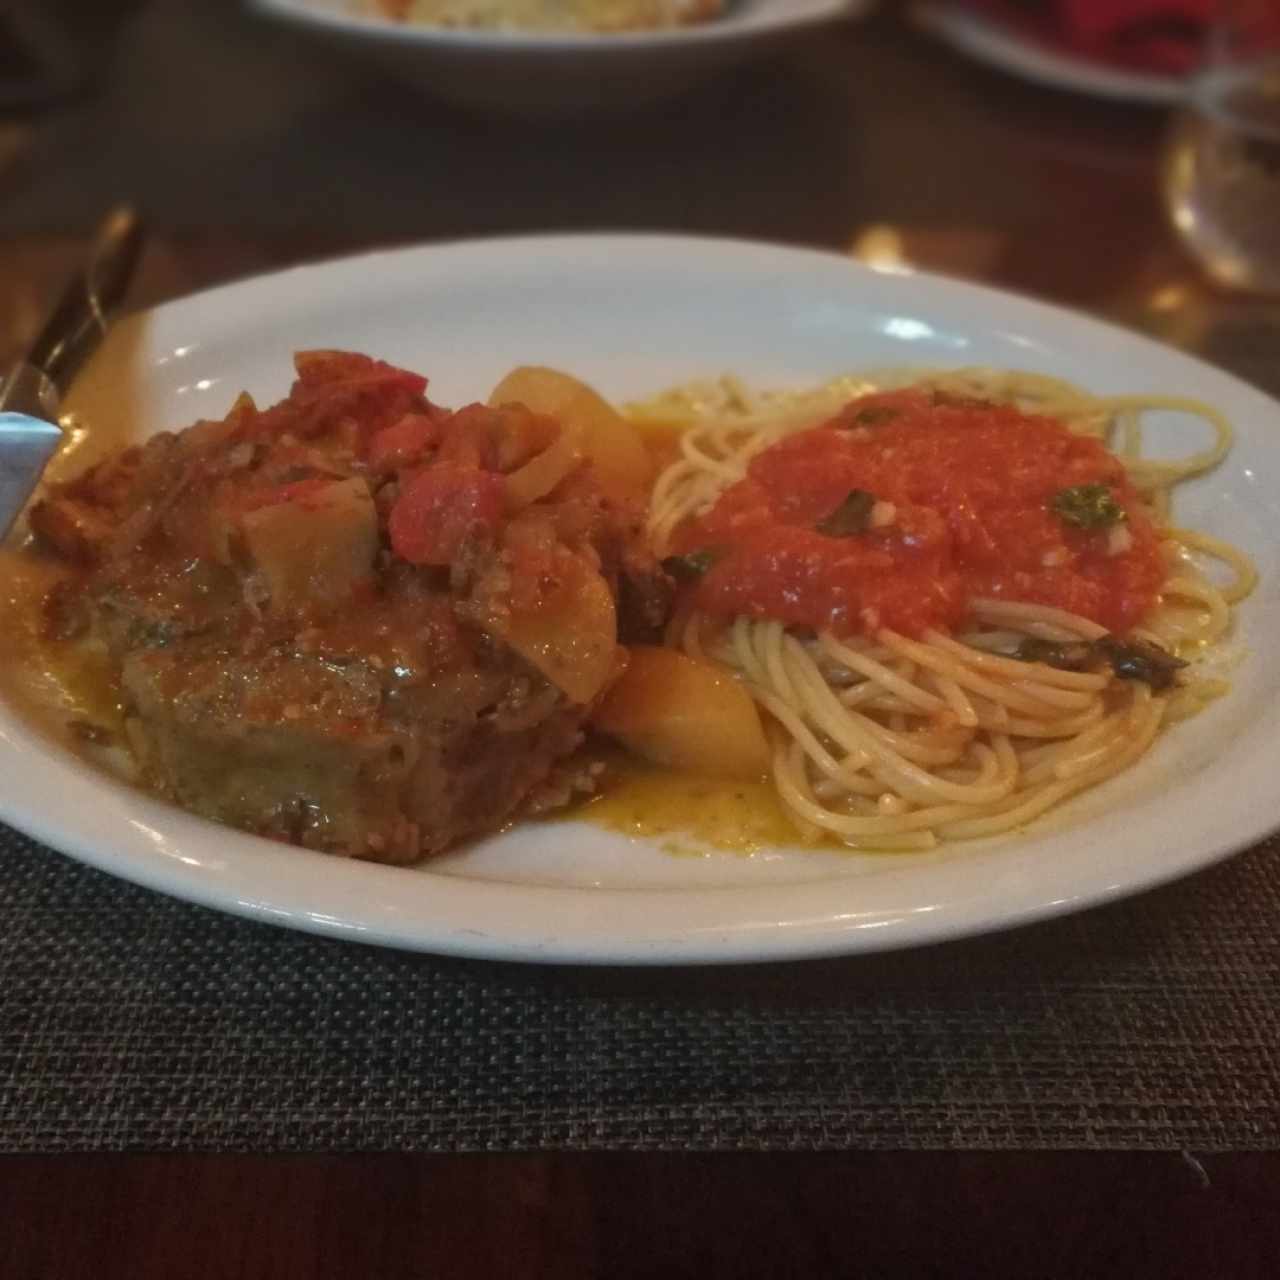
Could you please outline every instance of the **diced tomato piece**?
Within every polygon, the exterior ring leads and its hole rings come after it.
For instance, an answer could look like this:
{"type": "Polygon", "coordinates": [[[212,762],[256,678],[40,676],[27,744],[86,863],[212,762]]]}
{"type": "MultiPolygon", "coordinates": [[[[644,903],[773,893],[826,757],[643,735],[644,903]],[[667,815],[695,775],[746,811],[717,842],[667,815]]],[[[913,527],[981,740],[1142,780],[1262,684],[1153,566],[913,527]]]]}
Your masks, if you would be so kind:
{"type": "Polygon", "coordinates": [[[293,502],[305,505],[308,499],[313,499],[336,482],[333,476],[317,475],[287,484],[253,490],[242,496],[237,505],[241,511],[251,511],[287,502],[293,502]]]}
{"type": "Polygon", "coordinates": [[[460,408],[445,421],[442,428],[442,441],[438,457],[441,461],[463,466],[494,470],[496,465],[492,426],[498,412],[479,402],[460,408]]]}
{"type": "Polygon", "coordinates": [[[424,399],[427,378],[360,354],[335,351],[298,352],[294,359],[298,376],[285,400],[260,413],[254,410],[250,401],[235,423],[236,439],[276,440],[288,434],[305,441],[336,432],[340,441],[356,447],[410,413],[434,417],[441,412],[424,399]]]}
{"type": "Polygon", "coordinates": [[[438,423],[423,414],[407,414],[394,425],[377,433],[369,443],[368,460],[372,470],[379,472],[388,472],[419,460],[429,447],[439,439],[441,429],[438,423]]]}
{"type": "Polygon", "coordinates": [[[502,520],[504,509],[504,480],[499,474],[442,463],[419,473],[405,485],[390,514],[389,529],[393,551],[406,561],[421,565],[448,565],[455,559],[465,540],[479,530],[496,531],[502,520]]]}
{"type": "Polygon", "coordinates": [[[324,351],[299,353],[294,359],[299,376],[286,400],[271,413],[281,418],[277,426],[307,439],[350,424],[362,441],[394,423],[407,414],[427,412],[423,395],[428,381],[422,376],[355,353],[324,351]]]}
{"type": "Polygon", "coordinates": [[[423,395],[429,379],[421,375],[400,369],[386,362],[358,353],[329,350],[312,350],[295,353],[294,362],[299,382],[303,387],[318,387],[323,385],[346,382],[377,383],[401,387],[416,395],[423,395]]]}
{"type": "Polygon", "coordinates": [[[521,404],[506,404],[497,408],[474,402],[459,409],[444,421],[442,428],[441,460],[508,473],[518,468],[534,456],[549,447],[560,435],[560,425],[554,418],[532,412],[521,404]]]}

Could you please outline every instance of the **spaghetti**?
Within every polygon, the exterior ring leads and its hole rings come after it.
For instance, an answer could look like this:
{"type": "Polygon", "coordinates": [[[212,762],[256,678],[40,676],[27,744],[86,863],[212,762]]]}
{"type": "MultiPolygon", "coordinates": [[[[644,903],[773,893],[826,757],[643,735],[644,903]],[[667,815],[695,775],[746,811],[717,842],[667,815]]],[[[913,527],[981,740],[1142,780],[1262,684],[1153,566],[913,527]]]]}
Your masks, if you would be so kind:
{"type": "MultiPolygon", "coordinates": [[[[639,408],[638,413],[680,422],[679,455],[656,480],[648,524],[659,555],[729,542],[686,592],[667,632],[667,643],[732,669],[765,714],[777,791],[800,829],[853,847],[899,851],[932,848],[940,840],[996,835],[1033,820],[1066,799],[1128,768],[1147,751],[1162,725],[1195,712],[1228,687],[1200,659],[1230,634],[1233,606],[1252,590],[1256,575],[1248,555],[1215,538],[1170,523],[1170,493],[1179,483],[1220,463],[1231,446],[1232,426],[1212,407],[1182,397],[1092,396],[1066,382],[1035,374],[973,368],[906,383],[900,375],[842,380],[805,394],[756,394],[734,379],[680,389],[639,408]],[[929,448],[942,471],[998,438],[1010,441],[1009,471],[1028,475],[1029,493],[1055,468],[1076,480],[1057,497],[1026,504],[1001,545],[1024,569],[955,576],[953,559],[964,560],[968,491],[956,499],[945,475],[934,483],[908,460],[884,460],[915,437],[895,420],[907,408],[929,425],[928,405],[942,406],[929,448]],[[1212,429],[1206,448],[1172,462],[1143,454],[1144,417],[1155,410],[1194,415],[1212,429]],[[852,489],[841,508],[812,527],[805,487],[815,487],[815,511],[850,474],[870,474],[872,493],[852,489]],[[827,542],[838,549],[840,573],[823,578],[827,542]],[[1198,556],[1229,569],[1223,585],[1195,563],[1198,556]],[[1014,468],[1012,445],[1027,445],[1014,468]],[[930,537],[942,549],[929,560],[930,537]]],[[[987,473],[1004,481],[998,450],[987,473]]]]}

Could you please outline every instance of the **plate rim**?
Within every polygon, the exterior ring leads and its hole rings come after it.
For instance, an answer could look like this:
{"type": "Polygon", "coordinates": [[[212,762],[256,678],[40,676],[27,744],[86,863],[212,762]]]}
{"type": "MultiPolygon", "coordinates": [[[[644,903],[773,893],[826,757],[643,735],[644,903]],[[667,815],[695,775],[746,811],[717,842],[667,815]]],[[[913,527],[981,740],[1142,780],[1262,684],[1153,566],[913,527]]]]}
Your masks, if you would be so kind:
{"type": "Polygon", "coordinates": [[[831,22],[861,17],[870,10],[877,0],[811,0],[803,12],[789,11],[784,0],[759,0],[758,4],[707,22],[654,30],[607,33],[578,33],[469,30],[403,23],[355,12],[341,13],[313,7],[307,0],[249,0],[250,6],[261,15],[333,35],[385,45],[466,53],[507,55],[572,53],[615,57],[645,51],[756,39],[831,22]]]}
{"type": "MultiPolygon", "coordinates": [[[[1253,844],[1280,825],[1280,808],[1246,824],[1223,841],[1114,884],[1098,885],[1051,902],[1033,901],[992,919],[985,912],[925,918],[906,930],[825,919],[758,923],[744,929],[713,919],[674,937],[668,925],[649,936],[558,936],[541,928],[499,937],[467,926],[425,935],[394,908],[381,910],[378,923],[355,921],[305,905],[291,907],[247,894],[228,902],[226,884],[206,868],[192,868],[171,856],[139,860],[71,830],[53,814],[25,812],[7,787],[0,795],[0,817],[19,830],[85,864],[153,890],[249,918],[334,937],[456,956],[549,963],[670,965],[762,962],[903,949],[1018,927],[1149,890],[1215,864],[1253,844]]],[[[541,246],[549,251],[615,256],[639,250],[669,255],[684,252],[842,268],[856,276],[886,276],[835,251],[713,236],[567,232],[554,234],[470,238],[342,256],[226,283],[137,313],[172,320],[238,294],[246,299],[309,276],[320,278],[393,259],[408,272],[468,253],[529,253],[541,246]]],[[[1224,381],[1280,419],[1280,404],[1247,382],[1199,358],[1102,319],[1007,290],[927,272],[912,272],[907,276],[957,297],[1013,309],[1012,330],[1038,319],[1080,328],[1079,343],[1109,335],[1224,381]]],[[[475,895],[539,899],[552,907],[618,902],[705,905],[709,897],[717,905],[764,889],[783,895],[804,885],[747,885],[689,889],[598,888],[487,881],[427,872],[419,880],[450,881],[448,896],[464,901],[475,895]]],[[[181,827],[196,823],[210,841],[229,832],[134,790],[122,791],[145,817],[155,810],[181,827]]],[[[0,761],[39,740],[0,698],[0,761]]],[[[80,772],[107,786],[100,772],[49,743],[42,748],[65,781],[80,772]]],[[[407,875],[402,869],[355,863],[371,883],[407,875]]],[[[336,859],[331,866],[351,868],[350,861],[336,859]]],[[[259,838],[231,832],[238,841],[259,838]]],[[[318,897],[310,887],[303,900],[318,897]]]]}

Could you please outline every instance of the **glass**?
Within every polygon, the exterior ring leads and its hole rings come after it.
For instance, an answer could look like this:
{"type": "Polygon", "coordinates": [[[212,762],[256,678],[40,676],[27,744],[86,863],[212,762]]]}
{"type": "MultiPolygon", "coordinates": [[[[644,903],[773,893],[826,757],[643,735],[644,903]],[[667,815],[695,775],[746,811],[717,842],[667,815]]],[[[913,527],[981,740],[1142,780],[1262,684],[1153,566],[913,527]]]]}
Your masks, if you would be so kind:
{"type": "Polygon", "coordinates": [[[1178,234],[1209,275],[1224,286],[1280,294],[1280,0],[1221,0],[1202,68],[1192,79],[1187,98],[1175,119],[1165,157],[1163,175],[1166,206],[1178,234]]]}

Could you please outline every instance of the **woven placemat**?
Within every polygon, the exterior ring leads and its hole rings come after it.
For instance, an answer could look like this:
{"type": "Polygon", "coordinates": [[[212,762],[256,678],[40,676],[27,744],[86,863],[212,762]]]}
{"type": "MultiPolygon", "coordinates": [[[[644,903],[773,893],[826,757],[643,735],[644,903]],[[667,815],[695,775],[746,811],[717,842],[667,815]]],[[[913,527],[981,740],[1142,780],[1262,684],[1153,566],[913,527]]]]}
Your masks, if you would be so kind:
{"type": "Polygon", "coordinates": [[[760,967],[690,970],[551,969],[439,959],[328,941],[223,916],[115,881],[0,828],[0,1151],[201,1150],[213,1151],[854,1148],[1145,1148],[1210,1150],[1280,1146],[1280,841],[1270,843],[1193,879],[1125,903],[1021,931],[903,954],[760,967]]]}

